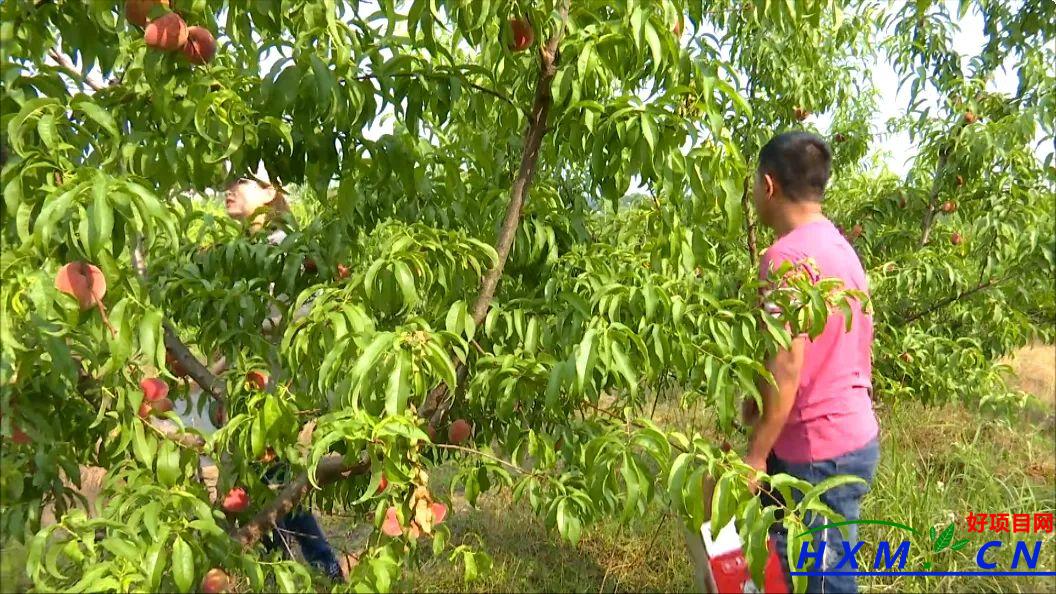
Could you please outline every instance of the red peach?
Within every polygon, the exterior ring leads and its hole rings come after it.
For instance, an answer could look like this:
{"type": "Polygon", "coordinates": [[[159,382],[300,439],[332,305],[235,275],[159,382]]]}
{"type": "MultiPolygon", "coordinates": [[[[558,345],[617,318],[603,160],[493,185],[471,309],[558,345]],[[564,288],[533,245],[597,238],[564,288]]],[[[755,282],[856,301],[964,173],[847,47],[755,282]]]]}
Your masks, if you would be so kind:
{"type": "Polygon", "coordinates": [[[243,487],[234,487],[227,492],[222,502],[222,509],[227,512],[232,513],[239,513],[248,508],[250,501],[249,497],[246,491],[243,487]]]}
{"type": "Polygon", "coordinates": [[[254,370],[247,373],[246,380],[252,387],[258,390],[265,390],[268,380],[268,375],[260,371],[254,370]]]}
{"type": "Polygon", "coordinates": [[[434,502],[429,506],[433,514],[433,521],[436,526],[443,522],[447,514],[447,506],[439,502],[434,502]]]}
{"type": "Polygon", "coordinates": [[[197,26],[193,26],[188,29],[187,36],[187,41],[183,48],[183,53],[192,64],[201,65],[210,62],[215,56],[217,48],[217,44],[213,35],[208,29],[197,26]]]}
{"type": "Polygon", "coordinates": [[[169,0],[126,0],[125,7],[125,14],[129,22],[141,27],[146,26],[152,10],[158,5],[162,5],[169,8],[169,0]]]}
{"type": "Polygon", "coordinates": [[[106,281],[100,269],[94,265],[83,262],[72,262],[60,268],[54,280],[54,287],[61,292],[74,296],[78,301],[82,310],[86,310],[98,304],[105,295],[107,288],[106,281]]]}
{"type": "Polygon", "coordinates": [[[140,382],[140,387],[143,392],[145,401],[152,402],[160,400],[167,397],[169,389],[168,385],[162,380],[158,378],[146,378],[140,382]]]}
{"type": "Polygon", "coordinates": [[[454,444],[460,444],[469,438],[472,432],[472,427],[469,422],[463,419],[457,419],[450,425],[448,433],[450,442],[454,444]]]}
{"type": "Polygon", "coordinates": [[[178,14],[171,12],[150,22],[146,27],[144,34],[144,40],[148,47],[158,50],[169,52],[178,50],[184,47],[188,38],[188,29],[186,24],[178,14]]]}
{"type": "Polygon", "coordinates": [[[218,568],[213,568],[208,571],[201,583],[200,589],[203,593],[210,594],[218,594],[229,591],[230,586],[230,580],[228,575],[222,570],[218,568]]]}
{"type": "Polygon", "coordinates": [[[512,52],[521,52],[528,48],[534,41],[534,31],[527,19],[521,18],[509,19],[509,24],[511,40],[508,47],[512,52]]]}
{"type": "Polygon", "coordinates": [[[390,537],[399,537],[403,532],[402,526],[400,525],[395,506],[390,506],[387,510],[381,529],[384,534],[390,537]]]}

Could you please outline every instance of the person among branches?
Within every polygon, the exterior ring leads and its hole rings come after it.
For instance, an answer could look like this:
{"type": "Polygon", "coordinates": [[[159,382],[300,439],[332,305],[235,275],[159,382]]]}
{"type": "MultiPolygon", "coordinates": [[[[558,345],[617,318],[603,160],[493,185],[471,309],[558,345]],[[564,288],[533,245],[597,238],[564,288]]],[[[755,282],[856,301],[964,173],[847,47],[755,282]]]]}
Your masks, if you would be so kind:
{"type": "MultiPolygon", "coordinates": [[[[228,185],[225,194],[225,208],[228,215],[234,219],[245,222],[250,233],[266,232],[268,241],[274,245],[280,245],[287,235],[286,226],[293,219],[284,192],[267,182],[254,177],[240,177],[228,185]]],[[[288,537],[293,536],[298,542],[305,560],[335,580],[344,581],[342,570],[333,550],[314,515],[308,510],[296,509],[277,521],[274,533],[269,537],[263,539],[267,550],[283,549],[284,554],[289,555],[288,537]]],[[[287,473],[284,465],[277,463],[264,472],[264,480],[269,483],[284,482],[287,473]]],[[[274,328],[279,315],[277,311],[267,322],[274,328]]]]}
{"type": "MultiPolygon", "coordinates": [[[[879,457],[878,424],[872,407],[871,385],[873,328],[872,317],[857,300],[851,302],[851,325],[848,331],[841,311],[830,312],[823,331],[812,339],[804,333],[793,336],[790,348],[780,350],[766,363],[775,383],[760,381],[761,412],[753,399],[746,402],[745,419],[751,430],[746,460],[752,467],[771,475],[785,473],[815,484],[835,475],[854,475],[864,480],[825,491],[821,500],[848,520],[858,520],[861,501],[874,477],[879,457]]],[[[760,151],[752,195],[761,223],[774,230],[776,240],[761,257],[759,276],[764,283],[763,307],[769,315],[781,315],[766,293],[778,287],[782,279],[772,280],[778,271],[808,275],[812,283],[827,277],[841,280],[845,288],[868,293],[867,278],[857,253],[823,212],[822,204],[831,169],[831,151],[824,141],[812,133],[790,132],[774,136],[760,151]]],[[[850,524],[845,538],[837,527],[818,532],[814,542],[798,545],[793,558],[816,559],[814,571],[832,570],[842,559],[845,539],[852,550],[857,540],[856,526],[850,524]],[[824,542],[824,553],[809,556],[802,553],[819,553],[824,542]]],[[[857,592],[854,576],[810,576],[808,592],[857,592]]],[[[773,535],[782,563],[786,563],[787,534],[776,523],[773,535]]],[[[825,520],[817,515],[813,522],[820,526],[825,520]]]]}

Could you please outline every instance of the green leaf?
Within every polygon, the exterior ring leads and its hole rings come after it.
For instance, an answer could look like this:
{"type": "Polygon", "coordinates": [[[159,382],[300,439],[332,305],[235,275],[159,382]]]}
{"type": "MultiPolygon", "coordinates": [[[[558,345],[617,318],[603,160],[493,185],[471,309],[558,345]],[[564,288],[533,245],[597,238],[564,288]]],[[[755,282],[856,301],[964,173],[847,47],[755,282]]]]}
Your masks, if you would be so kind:
{"type": "Polygon", "coordinates": [[[390,415],[397,415],[402,413],[406,408],[409,391],[408,376],[410,372],[410,354],[402,350],[397,357],[389,376],[386,389],[385,402],[386,413],[390,415]]]}
{"type": "MultiPolygon", "coordinates": [[[[45,200],[44,205],[33,224],[39,245],[46,247],[50,246],[51,237],[59,222],[69,211],[77,194],[76,190],[69,190],[56,197],[50,197],[45,200]]],[[[24,203],[20,206],[27,209],[23,211],[20,207],[19,215],[21,216],[23,212],[27,213],[27,223],[28,216],[32,211],[32,205],[24,203]]]]}
{"type": "Polygon", "coordinates": [[[584,388],[586,379],[589,371],[588,367],[593,353],[593,343],[596,332],[592,327],[586,331],[582,340],[578,346],[576,360],[577,385],[581,392],[584,388]]]}
{"type": "Polygon", "coordinates": [[[168,441],[164,441],[161,445],[158,452],[157,461],[157,474],[161,484],[167,487],[172,487],[176,484],[181,474],[180,467],[180,456],[176,445],[168,441]]]}
{"type": "Polygon", "coordinates": [[[651,151],[655,151],[658,134],[655,123],[650,115],[646,113],[642,113],[640,117],[641,126],[643,135],[651,151]]]}
{"type": "Polygon", "coordinates": [[[849,475],[836,475],[828,478],[817,484],[805,494],[803,498],[797,506],[797,509],[810,509],[810,505],[824,493],[831,489],[851,484],[864,484],[867,482],[860,477],[849,475]]]}
{"type": "Polygon", "coordinates": [[[98,176],[93,184],[93,201],[89,209],[89,243],[93,254],[97,254],[109,246],[114,224],[113,212],[107,197],[108,190],[106,178],[98,176]]]}
{"type": "Polygon", "coordinates": [[[722,475],[715,485],[711,503],[711,517],[710,522],[712,534],[715,535],[731,520],[736,509],[737,500],[733,492],[734,482],[736,471],[729,471],[722,475]]]}
{"type": "Polygon", "coordinates": [[[55,115],[51,113],[45,113],[39,118],[37,126],[38,133],[46,147],[53,152],[57,151],[58,146],[61,141],[57,127],[55,115]]]}
{"type": "Polygon", "coordinates": [[[28,125],[28,121],[39,113],[49,107],[57,107],[61,108],[62,104],[58,99],[46,97],[44,98],[36,98],[25,102],[17,115],[9,122],[7,131],[8,141],[13,152],[20,154],[24,154],[26,149],[23,143],[23,136],[28,125]]]}
{"type": "MultiPolygon", "coordinates": [[[[132,446],[134,455],[145,466],[149,468],[154,466],[154,458],[157,447],[156,443],[153,439],[148,440],[145,434],[141,422],[137,419],[134,423],[132,446]]],[[[133,403],[138,407],[138,402],[133,403]]]]}
{"type": "Polygon", "coordinates": [[[298,586],[293,576],[288,568],[284,567],[277,567],[274,573],[280,591],[284,593],[293,593],[298,592],[298,586]]]}
{"type": "Polygon", "coordinates": [[[651,22],[646,22],[644,28],[645,40],[649,46],[653,62],[653,71],[658,71],[662,65],[663,59],[663,53],[660,39],[654,27],[651,22]]]}
{"type": "Polygon", "coordinates": [[[116,556],[131,561],[140,561],[141,555],[137,548],[127,541],[119,537],[109,537],[102,540],[100,544],[110,552],[116,556]]]}
{"type": "Polygon", "coordinates": [[[178,589],[183,592],[190,592],[194,579],[194,562],[193,553],[190,547],[181,537],[177,536],[173,544],[172,551],[172,562],[173,578],[178,589]]]}
{"type": "Polygon", "coordinates": [[[418,301],[418,296],[415,287],[414,278],[407,264],[401,261],[397,261],[394,267],[394,272],[396,276],[397,282],[403,297],[403,303],[404,307],[409,308],[413,307],[418,301]]]}
{"type": "Polygon", "coordinates": [[[143,574],[147,577],[148,589],[152,591],[157,591],[160,585],[162,576],[167,563],[168,552],[164,542],[154,542],[149,548],[146,554],[143,558],[143,574]]]}

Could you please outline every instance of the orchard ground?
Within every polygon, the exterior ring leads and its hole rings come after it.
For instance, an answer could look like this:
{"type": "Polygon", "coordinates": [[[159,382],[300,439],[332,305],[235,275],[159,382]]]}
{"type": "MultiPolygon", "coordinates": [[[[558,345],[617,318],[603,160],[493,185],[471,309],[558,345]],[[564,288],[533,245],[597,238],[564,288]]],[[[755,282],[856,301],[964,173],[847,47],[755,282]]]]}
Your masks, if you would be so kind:
{"type": "MultiPolygon", "coordinates": [[[[927,406],[915,401],[881,403],[879,410],[883,434],[881,463],[874,489],[865,500],[862,517],[894,520],[917,527],[960,521],[958,533],[980,543],[987,535],[967,534],[962,523],[966,512],[1056,512],[1056,346],[1037,345],[1023,349],[1009,360],[1019,387],[1035,396],[1021,413],[1006,415],[982,412],[965,405],[927,406]]],[[[590,592],[639,591],[690,591],[692,584],[683,538],[674,516],[654,506],[645,517],[623,530],[615,521],[597,523],[574,548],[546,530],[538,517],[513,505],[508,490],[483,495],[474,510],[456,493],[449,521],[453,542],[481,543],[492,555],[495,570],[473,584],[462,583],[462,571],[443,559],[431,559],[407,576],[400,590],[427,591],[567,591],[590,592]]],[[[1056,578],[905,577],[862,580],[863,592],[999,591],[1004,592],[1056,592],[1056,578]]],[[[370,526],[343,516],[326,516],[322,519],[334,546],[346,552],[356,552],[371,532],[370,526]]],[[[23,572],[24,550],[12,546],[0,551],[0,592],[25,591],[29,584],[23,572]]],[[[663,425],[713,433],[713,420],[704,413],[660,405],[655,418],[663,425]]],[[[976,569],[971,546],[943,557],[944,568],[951,571],[976,569]]],[[[1056,534],[1049,534],[1037,570],[1056,571],[1056,534]]],[[[446,492],[449,478],[441,468],[433,477],[438,492],[446,492]]],[[[864,539],[902,538],[870,528],[864,539]]]]}

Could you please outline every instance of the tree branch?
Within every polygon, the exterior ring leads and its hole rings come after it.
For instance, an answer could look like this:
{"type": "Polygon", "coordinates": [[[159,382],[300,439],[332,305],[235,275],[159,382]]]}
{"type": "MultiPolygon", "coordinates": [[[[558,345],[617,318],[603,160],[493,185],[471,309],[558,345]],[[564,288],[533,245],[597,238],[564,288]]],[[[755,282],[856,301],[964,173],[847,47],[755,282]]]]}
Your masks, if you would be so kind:
{"type": "Polygon", "coordinates": [[[934,174],[926,211],[922,224],[922,233],[920,247],[928,243],[933,223],[939,209],[936,203],[945,169],[948,161],[948,156],[956,142],[957,137],[965,125],[965,121],[961,120],[950,130],[950,144],[940,149],[939,157],[934,174]]]}
{"type": "Polygon", "coordinates": [[[979,284],[974,287],[943,299],[918,313],[912,314],[904,319],[903,325],[907,325],[934,312],[955,302],[998,284],[1010,277],[1006,276],[996,279],[990,279],[985,282],[979,284]]]}
{"type": "MultiPolygon", "coordinates": [[[[276,498],[260,511],[247,523],[231,536],[245,548],[250,547],[281,518],[293,510],[312,488],[307,473],[303,473],[282,489],[276,498]]],[[[370,471],[370,461],[363,461],[350,466],[345,464],[343,456],[334,454],[324,457],[319,463],[316,470],[316,483],[323,486],[354,474],[363,474],[370,471]]]]}
{"type": "Polygon", "coordinates": [[[93,80],[86,74],[76,68],[73,64],[69,57],[55,49],[50,49],[48,54],[57,64],[62,71],[74,78],[79,82],[86,85],[96,92],[103,90],[106,86],[93,80]]]}
{"type": "Polygon", "coordinates": [[[939,192],[942,175],[946,165],[948,152],[944,150],[940,155],[933,178],[926,211],[922,224],[922,234],[920,244],[922,246],[926,245],[929,240],[932,227],[937,211],[936,200],[939,192]]]}
{"type": "Polygon", "coordinates": [[[180,431],[170,422],[149,420],[144,423],[151,429],[167,440],[171,441],[184,448],[201,452],[205,445],[205,440],[201,436],[191,433],[180,431]]]}
{"type": "MultiPolygon", "coordinates": [[[[556,30],[539,50],[539,70],[533,103],[524,137],[524,150],[517,175],[511,187],[510,197],[503,222],[496,241],[497,261],[485,276],[471,312],[475,324],[479,326],[484,320],[493,298],[514,240],[525,198],[536,173],[542,141],[547,131],[547,119],[553,101],[551,85],[556,74],[559,55],[558,46],[563,37],[568,16],[570,0],[565,0],[560,9],[561,20],[556,30]]],[[[440,405],[447,395],[447,386],[441,383],[430,392],[421,410],[423,416],[430,416],[433,423],[437,422],[442,412],[440,405]]],[[[464,363],[458,365],[458,385],[462,384],[468,373],[464,363]]]]}
{"type": "MultiPolygon", "coordinates": [[[[750,256],[750,261],[753,266],[759,261],[756,237],[756,225],[752,218],[752,214],[750,200],[750,183],[752,172],[749,172],[743,181],[742,204],[743,216],[746,230],[747,244],[750,256]]],[[[749,105],[754,105],[755,99],[755,78],[754,69],[750,64],[748,75],[747,90],[749,105]]],[[[749,125],[749,138],[751,129],[749,125]]]]}
{"type": "Polygon", "coordinates": [[[751,261],[754,265],[759,261],[756,237],[756,226],[751,216],[751,207],[749,197],[750,188],[749,181],[749,177],[745,177],[742,196],[742,206],[747,238],[747,245],[751,261]]]}
{"type": "Polygon", "coordinates": [[[181,341],[173,328],[166,322],[164,326],[165,334],[164,341],[166,347],[174,358],[182,365],[192,379],[215,399],[222,401],[226,399],[226,385],[193,355],[185,344],[181,341]]]}

